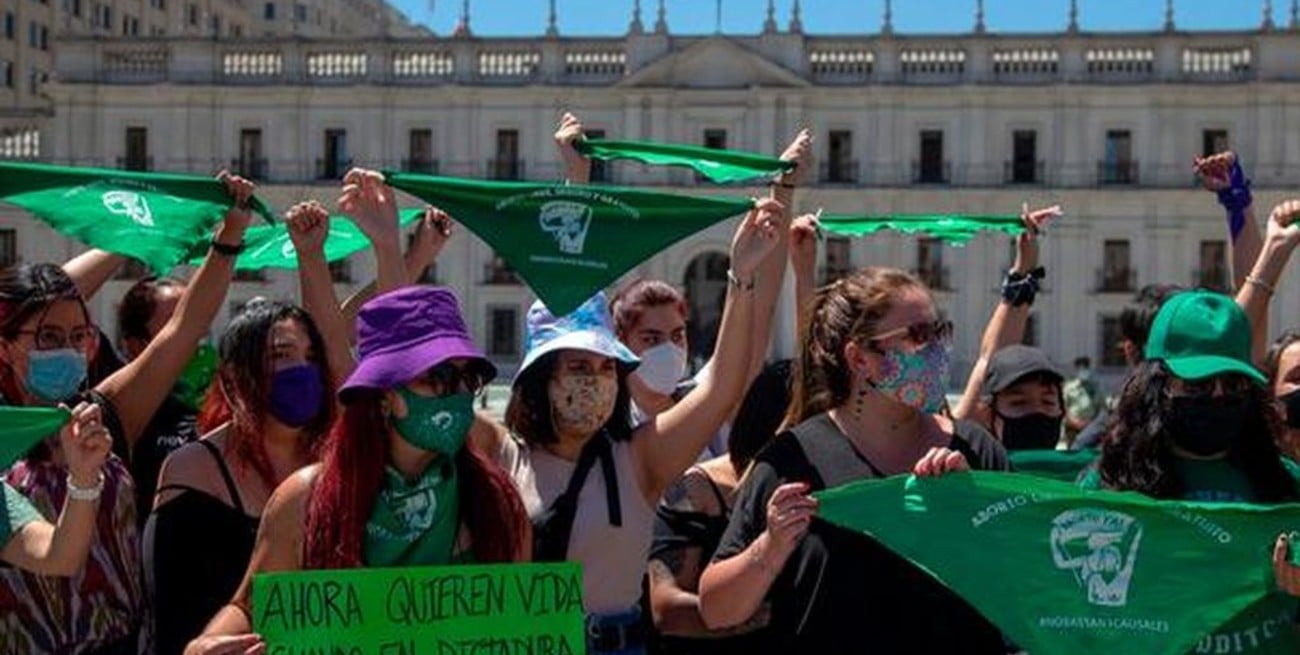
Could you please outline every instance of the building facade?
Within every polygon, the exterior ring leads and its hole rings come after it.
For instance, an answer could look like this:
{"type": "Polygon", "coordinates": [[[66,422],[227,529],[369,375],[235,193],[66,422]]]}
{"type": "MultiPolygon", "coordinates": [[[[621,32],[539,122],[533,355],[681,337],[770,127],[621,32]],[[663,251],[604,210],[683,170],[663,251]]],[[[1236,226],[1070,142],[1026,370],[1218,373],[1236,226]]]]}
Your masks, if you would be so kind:
{"type": "MultiPolygon", "coordinates": [[[[662,6],[649,30],[636,15],[624,37],[571,37],[477,38],[464,31],[449,38],[251,38],[202,41],[168,37],[107,41],[73,36],[58,43],[57,81],[47,88],[55,111],[40,132],[39,157],[59,163],[206,173],[227,167],[259,180],[268,198],[282,208],[303,197],[332,200],[339,175],[354,164],[495,179],[555,180],[561,173],[551,134],[563,110],[578,112],[591,134],[777,153],[802,125],[815,129],[817,164],[797,198],[797,210],[845,213],[1014,213],[1022,204],[1062,204],[1067,217],[1050,228],[1042,250],[1049,277],[1033,313],[1029,338],[1061,362],[1083,354],[1118,371],[1118,314],[1140,286],[1157,282],[1226,289],[1230,279],[1224,211],[1192,180],[1192,157],[1230,147],[1240,153],[1252,178],[1261,222],[1275,202],[1300,192],[1300,25],[1291,24],[1238,32],[1085,33],[1072,26],[1059,33],[913,36],[892,33],[824,36],[802,34],[796,15],[783,30],[771,18],[760,35],[678,36],[670,33],[662,6]]],[[[955,356],[959,373],[971,362],[1013,252],[1009,238],[985,236],[960,249],[890,233],[860,240],[828,239],[822,247],[826,277],[868,264],[913,269],[934,288],[941,307],[959,325],[955,356]]],[[[459,290],[475,337],[508,372],[521,356],[523,319],[532,295],[488,248],[463,230],[430,277],[459,290]]],[[[665,278],[688,291],[697,354],[705,354],[718,314],[733,221],[704,231],[650,260],[629,275],[665,278]]],[[[0,209],[0,257],[60,261],[78,249],[14,210],[0,209]]],[[[687,193],[755,194],[761,190],[711,187],[684,171],[618,164],[596,166],[596,180],[687,193]]],[[[232,309],[255,295],[292,297],[297,289],[292,274],[237,281],[229,299],[232,309]]],[[[341,296],[370,280],[372,265],[363,257],[337,268],[341,296]]],[[[1300,323],[1300,295],[1281,293],[1271,318],[1275,330],[1300,323]]],[[[784,356],[797,350],[788,291],[774,350],[784,356]]],[[[96,297],[94,311],[107,328],[126,280],[96,297]]]]}

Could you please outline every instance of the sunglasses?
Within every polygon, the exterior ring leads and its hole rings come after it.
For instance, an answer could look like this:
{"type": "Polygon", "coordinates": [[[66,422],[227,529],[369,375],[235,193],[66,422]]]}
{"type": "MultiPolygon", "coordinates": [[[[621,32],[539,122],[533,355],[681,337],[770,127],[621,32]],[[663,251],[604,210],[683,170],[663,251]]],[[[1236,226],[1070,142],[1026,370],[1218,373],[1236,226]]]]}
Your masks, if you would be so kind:
{"type": "Polygon", "coordinates": [[[926,345],[938,342],[946,342],[952,339],[954,328],[953,322],[948,320],[939,320],[932,322],[917,323],[891,330],[867,338],[868,343],[878,342],[904,335],[910,343],[917,345],[926,345]]]}
{"type": "Polygon", "coordinates": [[[1222,375],[1198,380],[1181,380],[1181,392],[1176,395],[1182,397],[1203,398],[1212,397],[1218,388],[1224,396],[1241,396],[1246,394],[1250,391],[1252,383],[1248,378],[1238,375],[1222,375]]]}
{"type": "Polygon", "coordinates": [[[438,390],[440,395],[449,395],[459,393],[468,393],[476,395],[484,389],[485,383],[478,371],[468,366],[462,367],[449,363],[444,363],[430,369],[421,379],[425,381],[438,390]]]}

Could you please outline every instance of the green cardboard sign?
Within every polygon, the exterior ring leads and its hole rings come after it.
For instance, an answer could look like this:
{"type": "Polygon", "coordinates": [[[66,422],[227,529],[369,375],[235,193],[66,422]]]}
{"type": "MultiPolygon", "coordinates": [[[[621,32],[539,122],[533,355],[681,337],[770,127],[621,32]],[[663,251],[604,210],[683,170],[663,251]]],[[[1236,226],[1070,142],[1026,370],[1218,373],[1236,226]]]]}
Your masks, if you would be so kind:
{"type": "Polygon", "coordinates": [[[355,655],[462,655],[470,653],[556,655],[580,655],[586,652],[581,569],[577,563],[528,564],[305,571],[257,575],[253,582],[253,629],[265,639],[268,655],[300,655],[308,653],[355,655]]]}

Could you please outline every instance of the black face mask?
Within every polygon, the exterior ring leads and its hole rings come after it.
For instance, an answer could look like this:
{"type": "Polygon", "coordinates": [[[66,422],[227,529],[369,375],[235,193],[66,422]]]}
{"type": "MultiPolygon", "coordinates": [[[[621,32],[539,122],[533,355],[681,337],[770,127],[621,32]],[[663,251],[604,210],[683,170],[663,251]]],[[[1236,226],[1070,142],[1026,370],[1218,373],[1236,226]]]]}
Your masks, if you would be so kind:
{"type": "Polygon", "coordinates": [[[1056,448],[1061,433],[1062,417],[1052,417],[1040,412],[1012,418],[998,415],[1002,422],[1001,439],[1005,448],[1009,450],[1039,450],[1056,448]]]}
{"type": "Polygon", "coordinates": [[[1282,404],[1285,409],[1285,420],[1288,427],[1292,429],[1300,430],[1300,388],[1278,397],[1277,400],[1282,404]]]}
{"type": "Polygon", "coordinates": [[[1209,456],[1227,452],[1232,444],[1238,440],[1249,413],[1250,405],[1242,399],[1227,397],[1174,397],[1171,405],[1173,415],[1170,427],[1174,442],[1181,449],[1197,456],[1209,456]]]}

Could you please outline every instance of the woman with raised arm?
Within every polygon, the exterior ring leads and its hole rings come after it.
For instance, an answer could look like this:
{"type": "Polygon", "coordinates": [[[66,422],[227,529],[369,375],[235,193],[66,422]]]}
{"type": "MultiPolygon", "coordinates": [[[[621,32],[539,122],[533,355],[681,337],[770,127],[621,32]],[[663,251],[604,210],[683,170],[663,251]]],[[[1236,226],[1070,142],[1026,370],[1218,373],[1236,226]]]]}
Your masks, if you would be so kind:
{"type": "MultiPolygon", "coordinates": [[[[111,456],[103,467],[102,483],[89,490],[67,481],[68,469],[60,451],[41,443],[5,473],[5,480],[50,520],[68,497],[98,491],[102,496],[95,537],[86,566],[74,577],[56,580],[14,570],[0,570],[0,615],[12,622],[1,634],[23,652],[97,653],[134,652],[145,609],[140,578],[140,547],[134,486],[124,463],[111,456]]],[[[51,405],[67,401],[83,389],[98,336],[78,287],[63,269],[50,263],[17,266],[0,273],[0,403],[24,406],[51,405]]],[[[250,216],[247,205],[254,186],[243,179],[221,173],[233,205],[215,231],[211,249],[172,316],[143,353],[85,394],[100,408],[104,426],[130,449],[169,392],[221,306],[250,216]]]]}
{"type": "Polygon", "coordinates": [[[249,603],[252,580],[256,573],[305,569],[416,566],[527,561],[531,551],[531,533],[522,502],[510,479],[467,440],[474,418],[473,401],[496,371],[473,342],[451,291],[434,287],[408,287],[378,296],[363,306],[357,319],[359,363],[339,393],[345,410],[324,444],[321,463],[298,472],[285,481],[267,504],[248,571],[234,598],[186,649],[187,655],[261,652],[260,636],[251,634],[249,603]]]}
{"type": "Polygon", "coordinates": [[[644,653],[647,626],[641,622],[640,595],[653,530],[654,509],[666,489],[695,461],[699,453],[744,393],[743,374],[750,361],[755,289],[767,282],[754,274],[776,243],[783,207],[771,199],[760,201],[739,226],[732,244],[730,281],[715,361],[717,372],[670,409],[633,428],[630,421],[628,377],[638,361],[615,337],[604,300],[599,294],[567,317],[555,317],[539,302],[528,313],[527,354],[514,383],[506,415],[507,432],[484,430],[475,436],[514,478],[534,525],[534,557],[541,561],[578,560],[584,567],[584,606],[588,614],[589,653],[644,653]]]}
{"type": "Polygon", "coordinates": [[[981,426],[942,416],[952,324],[940,320],[929,290],[913,275],[894,269],[866,268],[819,289],[812,302],[786,424],[791,426],[758,455],[741,485],[729,525],[699,585],[700,612],[706,626],[717,629],[744,624],[767,603],[771,614],[763,652],[800,653],[1003,653],[1000,631],[947,588],[878,542],[856,532],[814,520],[818,504],[808,494],[857,480],[911,473],[928,475],[963,469],[1006,470],[1006,452],[981,426]]]}

